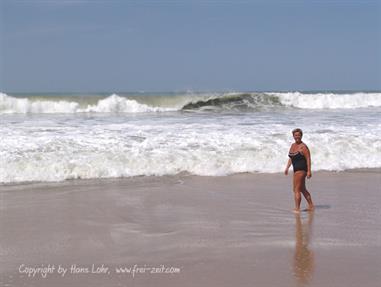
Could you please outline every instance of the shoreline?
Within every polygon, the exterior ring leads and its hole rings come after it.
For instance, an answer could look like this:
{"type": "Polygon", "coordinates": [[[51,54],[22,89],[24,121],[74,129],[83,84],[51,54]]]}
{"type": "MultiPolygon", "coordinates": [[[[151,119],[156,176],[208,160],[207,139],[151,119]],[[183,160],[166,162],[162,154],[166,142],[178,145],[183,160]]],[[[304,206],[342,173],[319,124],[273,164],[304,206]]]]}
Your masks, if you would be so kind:
{"type": "MultiPolygon", "coordinates": [[[[77,182],[106,181],[118,181],[120,180],[133,181],[137,179],[146,179],[148,180],[156,178],[163,178],[161,179],[170,178],[197,177],[206,178],[219,178],[236,176],[243,175],[275,175],[283,175],[283,172],[274,172],[270,173],[260,172],[246,172],[236,173],[218,176],[208,176],[192,174],[185,171],[183,171],[177,174],[159,175],[141,175],[125,177],[116,177],[94,178],[83,178],[67,179],[60,181],[32,181],[12,182],[0,183],[0,191],[6,187],[21,186],[48,185],[57,185],[67,183],[77,182]]],[[[323,174],[330,173],[334,174],[347,173],[377,173],[381,174],[381,168],[352,168],[354,169],[338,170],[319,170],[312,173],[314,174],[323,174]]],[[[289,172],[289,176],[293,174],[292,167],[289,172]]]]}
{"type": "MultiPolygon", "coordinates": [[[[292,173],[287,176],[280,174],[246,173],[216,177],[205,177],[190,175],[124,178],[120,179],[74,180],[59,182],[0,186],[0,224],[1,228],[0,239],[0,284],[7,286],[131,286],[279,286],[344,286],[375,286],[381,279],[378,271],[381,266],[381,231],[379,227],[381,216],[379,209],[381,176],[378,169],[370,171],[356,170],[337,172],[316,171],[306,183],[316,206],[315,213],[303,212],[299,215],[293,214],[292,173]],[[23,265],[31,268],[55,266],[55,271],[43,278],[40,273],[33,277],[29,277],[18,269],[23,265]],[[145,268],[168,268],[179,268],[179,273],[152,273],[141,271],[145,268]],[[128,273],[116,273],[117,268],[134,268],[143,272],[128,273]],[[91,272],[69,273],[72,264],[91,272]],[[64,277],[57,272],[59,265],[68,270],[64,277]],[[91,273],[93,265],[100,273],[91,273]],[[102,273],[107,268],[110,273],[102,273]]],[[[305,207],[307,202],[303,199],[301,208],[305,207]]]]}

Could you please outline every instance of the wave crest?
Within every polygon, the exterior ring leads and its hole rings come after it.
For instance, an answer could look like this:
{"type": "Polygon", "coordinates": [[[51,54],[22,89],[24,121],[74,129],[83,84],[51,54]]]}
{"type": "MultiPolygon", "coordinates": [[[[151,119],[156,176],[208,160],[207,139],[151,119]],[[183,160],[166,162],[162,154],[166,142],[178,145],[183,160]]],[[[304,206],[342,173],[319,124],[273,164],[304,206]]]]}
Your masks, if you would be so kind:
{"type": "Polygon", "coordinates": [[[381,107],[381,93],[357,93],[347,94],[325,93],[309,93],[293,92],[279,93],[267,92],[265,93],[230,93],[198,94],[171,95],[163,96],[148,96],[142,95],[134,99],[113,94],[94,103],[94,97],[84,97],[79,101],[69,97],[63,99],[51,97],[49,99],[28,97],[24,98],[15,97],[0,93],[0,114],[26,114],[30,113],[34,114],[55,113],[137,113],[177,111],[253,111],[284,107],[306,109],[353,109],[360,108],[381,107]]]}
{"type": "Polygon", "coordinates": [[[150,112],[171,111],[171,108],[153,107],[145,104],[139,103],[135,100],[131,100],[114,94],[98,101],[95,105],[88,105],[83,106],[79,103],[74,101],[60,100],[34,100],[26,98],[18,98],[7,95],[3,93],[0,93],[0,114],[26,114],[30,113],[34,114],[55,113],[87,113],[91,112],[102,113],[129,113],[150,112]]]}
{"type": "Polygon", "coordinates": [[[325,93],[309,93],[291,92],[286,93],[267,93],[270,95],[278,97],[281,104],[288,106],[305,109],[353,109],[358,108],[377,107],[381,107],[381,93],[357,93],[347,94],[325,93]]]}
{"type": "Polygon", "coordinates": [[[259,109],[265,107],[270,107],[282,105],[281,104],[278,97],[261,93],[243,93],[241,94],[227,94],[220,96],[216,96],[208,98],[204,100],[192,101],[186,104],[182,108],[182,110],[237,110],[241,111],[246,110],[254,110],[259,109]]]}

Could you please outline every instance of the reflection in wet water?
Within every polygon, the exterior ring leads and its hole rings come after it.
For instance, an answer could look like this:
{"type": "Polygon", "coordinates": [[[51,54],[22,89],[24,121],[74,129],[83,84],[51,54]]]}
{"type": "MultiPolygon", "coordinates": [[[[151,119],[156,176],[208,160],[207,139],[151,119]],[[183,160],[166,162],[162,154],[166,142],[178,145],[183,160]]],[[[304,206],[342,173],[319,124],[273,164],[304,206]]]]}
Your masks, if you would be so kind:
{"type": "Polygon", "coordinates": [[[308,217],[302,223],[301,214],[295,214],[295,231],[296,229],[295,238],[295,246],[294,259],[293,265],[294,271],[293,275],[296,280],[297,286],[307,286],[311,280],[313,274],[314,268],[314,255],[312,250],[310,250],[309,245],[312,235],[313,212],[308,212],[308,217]]]}

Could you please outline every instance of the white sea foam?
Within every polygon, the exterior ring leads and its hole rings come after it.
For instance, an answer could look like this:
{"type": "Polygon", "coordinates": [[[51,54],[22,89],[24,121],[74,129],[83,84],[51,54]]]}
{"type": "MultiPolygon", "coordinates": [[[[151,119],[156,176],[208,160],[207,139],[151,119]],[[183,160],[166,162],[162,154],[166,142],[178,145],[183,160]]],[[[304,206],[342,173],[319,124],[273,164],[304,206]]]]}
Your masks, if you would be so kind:
{"type": "Polygon", "coordinates": [[[100,100],[94,105],[81,106],[78,102],[63,100],[32,100],[28,98],[18,98],[7,95],[3,93],[0,93],[0,114],[10,114],[19,113],[23,114],[30,113],[36,114],[53,113],[87,113],[91,112],[108,113],[133,113],[150,112],[169,111],[174,110],[173,108],[153,107],[139,103],[135,100],[131,100],[114,94],[106,98],[100,100]]]}
{"type": "MultiPolygon", "coordinates": [[[[223,119],[219,122],[208,122],[206,118],[204,123],[194,122],[183,124],[163,121],[155,124],[152,120],[136,123],[112,123],[105,125],[97,124],[90,126],[79,121],[73,126],[51,126],[43,122],[35,123],[33,128],[14,129],[11,125],[2,128],[3,139],[0,144],[0,182],[47,181],[58,181],[77,178],[95,178],[124,177],[140,175],[163,175],[176,174],[183,171],[198,175],[211,175],[220,176],[242,172],[282,172],[287,161],[287,154],[289,146],[292,141],[291,135],[284,133],[292,128],[290,126],[262,124],[250,128],[233,123],[227,119],[223,119]]],[[[328,131],[320,132],[325,126],[305,134],[305,142],[309,144],[313,158],[313,170],[341,170],[353,168],[374,168],[381,167],[381,125],[364,135],[360,129],[330,127],[328,131]]]]}
{"type": "Polygon", "coordinates": [[[332,95],[288,93],[272,94],[250,94],[230,93],[226,94],[176,95],[172,97],[147,97],[140,102],[134,99],[116,95],[100,98],[85,99],[65,97],[57,100],[40,97],[19,98],[0,93],[0,183],[10,183],[30,181],[61,181],[66,179],[124,177],[140,175],[168,175],[183,172],[199,175],[213,175],[220,176],[242,172],[282,172],[288,159],[287,154],[292,139],[290,131],[297,126],[306,131],[303,140],[308,144],[312,153],[312,170],[342,170],[356,168],[381,168],[381,121],[379,114],[381,109],[378,105],[379,94],[362,93],[343,95],[332,95]],[[276,107],[276,109],[257,109],[250,113],[218,113],[210,112],[195,113],[181,112],[155,114],[162,111],[181,110],[184,105],[193,102],[187,108],[200,110],[214,107],[231,111],[243,104],[276,107]],[[340,100],[346,109],[335,109],[340,100]],[[282,108],[282,104],[299,108],[282,108]],[[308,106],[304,107],[304,101],[308,102],[308,106]],[[363,96],[364,102],[358,101],[363,96]]]}
{"type": "Polygon", "coordinates": [[[280,101],[283,105],[295,107],[305,109],[350,109],[370,107],[381,107],[381,93],[360,93],[346,94],[324,93],[316,93],[312,94],[296,92],[289,92],[287,93],[268,93],[269,95],[273,95],[278,97],[280,101]]]}
{"type": "Polygon", "coordinates": [[[139,103],[135,100],[131,100],[114,94],[100,101],[96,105],[90,106],[84,109],[79,109],[78,112],[88,112],[117,113],[130,113],[149,112],[153,112],[168,111],[175,110],[170,108],[154,107],[139,103]]]}
{"type": "Polygon", "coordinates": [[[27,98],[18,98],[7,95],[3,93],[0,93],[0,114],[6,114],[19,113],[23,114],[30,113],[71,113],[75,112],[78,108],[79,104],[75,102],[61,101],[63,100],[55,101],[51,101],[47,100],[41,101],[32,101],[27,98]]]}

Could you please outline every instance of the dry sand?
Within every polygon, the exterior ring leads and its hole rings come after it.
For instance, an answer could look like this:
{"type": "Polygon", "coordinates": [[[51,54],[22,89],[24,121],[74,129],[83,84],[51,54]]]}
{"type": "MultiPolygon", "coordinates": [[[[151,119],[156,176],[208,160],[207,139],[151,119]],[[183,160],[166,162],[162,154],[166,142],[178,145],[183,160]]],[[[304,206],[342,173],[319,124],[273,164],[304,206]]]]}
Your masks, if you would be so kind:
{"type": "Polygon", "coordinates": [[[6,186],[0,186],[0,268],[0,286],[220,286],[317,286],[370,287],[379,286],[381,282],[381,207],[381,178],[379,170],[336,172],[317,172],[306,182],[317,208],[314,213],[303,212],[299,215],[292,214],[293,196],[291,189],[292,173],[287,177],[281,174],[241,174],[223,177],[202,177],[185,175],[158,177],[140,177],[112,180],[77,180],[60,183],[38,183],[6,186]],[[130,273],[116,274],[117,267],[131,268],[130,273]],[[56,268],[45,275],[36,267],[50,267],[56,268]],[[103,265],[105,273],[92,273],[93,263],[95,269],[103,265]],[[65,276],[59,273],[58,267],[66,268],[65,276]],[[39,272],[30,277],[26,274],[27,270],[39,272]]]}

